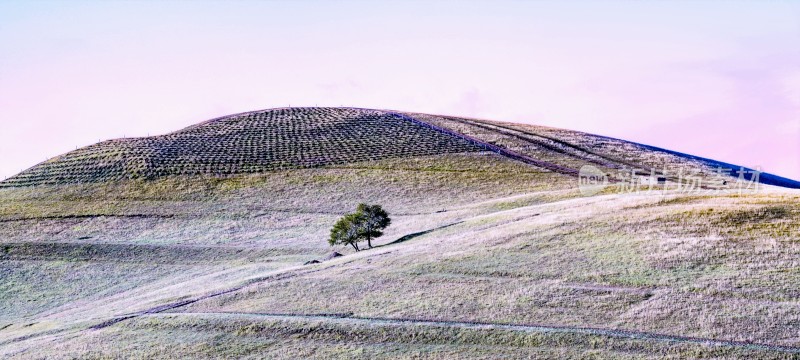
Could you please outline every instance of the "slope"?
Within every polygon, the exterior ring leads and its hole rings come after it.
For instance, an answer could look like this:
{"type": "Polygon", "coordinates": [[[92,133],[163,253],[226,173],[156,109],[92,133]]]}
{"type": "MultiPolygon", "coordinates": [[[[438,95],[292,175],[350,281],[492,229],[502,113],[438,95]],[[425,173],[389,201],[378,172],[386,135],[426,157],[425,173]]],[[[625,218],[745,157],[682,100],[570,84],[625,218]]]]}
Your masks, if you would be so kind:
{"type": "MultiPolygon", "coordinates": [[[[307,166],[302,164],[238,173],[201,173],[7,186],[0,190],[0,355],[23,358],[118,357],[270,357],[365,358],[405,356],[458,357],[654,357],[785,358],[794,354],[799,313],[797,305],[800,199],[795,191],[769,187],[757,193],[684,194],[678,191],[581,197],[574,177],[552,169],[577,169],[587,163],[612,172],[623,167],[690,167],[711,173],[708,165],[634,144],[566,130],[419,114],[391,113],[371,129],[380,133],[384,122],[400,121],[403,133],[419,132],[454,145],[416,154],[411,141],[388,152],[372,146],[354,154],[376,151],[385,158],[307,166]],[[360,202],[381,203],[392,215],[394,222],[375,249],[353,254],[348,248],[330,248],[324,240],[333,221],[360,202]],[[315,265],[302,264],[323,257],[333,249],[347,256],[315,265]],[[596,333],[579,332],[583,327],[602,330],[596,333]]],[[[200,124],[181,131],[215,136],[224,130],[205,131],[236,118],[241,129],[254,120],[242,114],[200,124]]],[[[307,138],[311,131],[285,133],[307,138]]],[[[339,124],[357,127],[344,116],[339,124]]]]}
{"type": "MultiPolygon", "coordinates": [[[[680,182],[680,174],[690,173],[703,179],[707,186],[719,187],[724,181],[719,180],[720,171],[726,178],[738,178],[741,170],[744,180],[753,180],[754,170],[735,165],[621,140],[562,129],[424,114],[353,108],[285,108],[247,112],[210,120],[173,133],[153,137],[110,140],[73,151],[49,160],[1,182],[0,187],[20,187],[47,184],[63,184],[117,181],[125,179],[161,179],[170,177],[207,175],[221,177],[252,173],[261,173],[282,169],[320,167],[365,161],[419,156],[488,151],[546,170],[577,177],[580,167],[590,164],[609,175],[629,170],[634,175],[649,175],[663,177],[673,182],[680,182]]],[[[762,172],[758,179],[762,184],[800,188],[799,182],[762,172]]]]}

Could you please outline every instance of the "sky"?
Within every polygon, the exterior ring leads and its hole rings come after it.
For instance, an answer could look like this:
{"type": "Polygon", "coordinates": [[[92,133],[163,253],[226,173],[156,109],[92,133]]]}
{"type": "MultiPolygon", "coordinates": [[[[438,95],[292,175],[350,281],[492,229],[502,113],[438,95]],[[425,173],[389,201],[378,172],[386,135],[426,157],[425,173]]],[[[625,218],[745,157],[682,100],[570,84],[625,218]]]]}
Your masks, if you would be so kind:
{"type": "Polygon", "coordinates": [[[46,2],[1,0],[0,5],[0,180],[49,158],[105,139],[163,134],[211,118],[244,111],[287,106],[347,106],[445,114],[545,125],[616,137],[750,167],[800,180],[800,1],[408,1],[172,1],[46,2]]]}

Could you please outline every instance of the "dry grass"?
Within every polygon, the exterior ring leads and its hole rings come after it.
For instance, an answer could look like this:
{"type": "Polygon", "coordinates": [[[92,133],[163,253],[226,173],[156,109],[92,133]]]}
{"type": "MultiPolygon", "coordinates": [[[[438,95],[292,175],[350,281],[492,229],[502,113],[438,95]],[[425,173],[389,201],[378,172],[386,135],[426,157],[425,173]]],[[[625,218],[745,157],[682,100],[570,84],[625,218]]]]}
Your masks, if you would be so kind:
{"type": "MultiPolygon", "coordinates": [[[[90,297],[58,285],[59,290],[28,297],[49,296],[61,302],[11,310],[10,326],[0,332],[6,340],[26,334],[67,327],[66,334],[35,338],[5,346],[8,351],[49,339],[57,344],[50,351],[32,350],[20,354],[114,357],[126,354],[150,358],[167,349],[184,356],[234,356],[244,354],[267,356],[388,357],[413,348],[418,356],[491,357],[493,353],[516,357],[532,354],[548,357],[625,356],[640,358],[652,356],[771,357],[769,353],[752,354],[740,349],[719,350],[698,346],[677,349],[644,340],[618,348],[613,340],[550,339],[547,335],[533,335],[535,340],[431,332],[421,328],[418,340],[382,340],[370,334],[393,334],[382,328],[359,329],[348,325],[338,330],[313,330],[313,337],[286,335],[272,328],[295,329],[295,324],[255,325],[212,316],[191,325],[153,327],[153,320],[133,320],[96,333],[87,333],[81,328],[106,318],[258,280],[241,290],[174,310],[192,312],[350,313],[364,317],[407,318],[611,328],[797,346],[800,317],[796,287],[800,279],[797,209],[800,195],[784,192],[695,198],[609,195],[589,198],[573,198],[575,193],[540,190],[453,206],[441,214],[433,211],[445,202],[428,208],[429,213],[403,215],[390,239],[452,223],[458,224],[421,234],[405,242],[347,256],[318,266],[296,267],[305,257],[271,253],[267,246],[261,253],[238,256],[234,247],[222,247],[218,253],[205,247],[106,245],[86,245],[7,244],[4,264],[23,263],[30,268],[32,256],[47,264],[84,264],[79,273],[90,279],[90,268],[108,264],[103,276],[119,283],[98,285],[106,292],[90,297]],[[182,269],[181,277],[134,269],[148,275],[137,282],[118,274],[146,264],[158,269],[182,269]],[[759,230],[771,224],[786,224],[780,237],[759,230]],[[264,282],[256,279],[289,269],[294,275],[264,282]],[[113,348],[91,346],[99,339],[120,339],[113,348]],[[511,345],[506,341],[534,341],[535,346],[511,345]],[[432,335],[431,342],[418,342],[432,335]],[[159,335],[166,330],[174,336],[159,335]]],[[[9,288],[19,292],[31,276],[18,278],[9,288]]],[[[165,324],[182,323],[182,318],[169,318],[165,324]]],[[[311,325],[299,325],[305,335],[311,325]]],[[[315,239],[304,240],[310,250],[315,239]]],[[[50,283],[60,284],[64,279],[51,279],[50,283]]],[[[252,191],[253,186],[233,191],[252,191]]]]}
{"type": "Polygon", "coordinates": [[[93,359],[140,358],[156,359],[174,358],[174,354],[195,358],[279,358],[296,357],[314,359],[349,358],[368,359],[382,358],[403,359],[433,358],[506,359],[533,358],[585,359],[675,359],[696,358],[719,359],[741,358],[758,359],[779,359],[786,358],[765,351],[630,339],[622,339],[593,335],[550,332],[518,332],[488,328],[480,329],[451,327],[352,323],[314,320],[281,320],[261,319],[256,316],[227,316],[194,314],[150,317],[131,321],[121,326],[86,334],[82,342],[56,344],[51,350],[59,355],[53,358],[68,358],[77,357],[93,359]]]}
{"type": "MultiPolygon", "coordinates": [[[[481,152],[438,155],[395,157],[251,174],[204,175],[0,189],[0,354],[22,358],[302,357],[317,358],[444,358],[786,358],[787,353],[599,336],[390,324],[367,324],[319,320],[265,320],[246,313],[352,314],[364,318],[415,319],[609,328],[800,347],[800,224],[800,193],[775,189],[749,194],[655,194],[628,196],[607,191],[600,196],[581,198],[574,179],[481,152]],[[330,248],[325,241],[332,222],[360,202],[379,203],[391,213],[394,222],[375,249],[354,253],[345,248],[330,248]],[[166,313],[136,317],[99,330],[87,329],[104,321],[171,303],[200,299],[166,313]],[[302,266],[305,261],[320,258],[333,249],[347,255],[321,264],[302,266]],[[241,317],[221,316],[218,312],[242,312],[241,317]],[[236,291],[208,298],[203,296],[232,289],[236,291]]],[[[642,149],[573,132],[537,127],[517,127],[519,138],[460,123],[448,123],[450,127],[565,166],[578,166],[581,161],[686,165],[678,159],[662,159],[642,149]]],[[[446,126],[448,119],[425,119],[446,126]]],[[[185,129],[187,135],[203,128],[185,129]]]]}

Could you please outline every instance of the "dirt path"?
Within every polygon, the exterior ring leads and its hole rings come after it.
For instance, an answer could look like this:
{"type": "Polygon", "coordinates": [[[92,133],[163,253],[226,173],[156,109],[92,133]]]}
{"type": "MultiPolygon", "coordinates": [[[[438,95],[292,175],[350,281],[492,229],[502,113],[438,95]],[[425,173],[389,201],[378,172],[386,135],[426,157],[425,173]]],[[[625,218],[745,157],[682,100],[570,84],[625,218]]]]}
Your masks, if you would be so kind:
{"type": "MultiPolygon", "coordinates": [[[[347,260],[324,263],[323,267],[309,266],[301,266],[284,269],[263,277],[251,280],[240,285],[190,299],[165,304],[133,313],[125,314],[115,317],[92,326],[89,328],[94,330],[101,329],[140,316],[156,314],[183,307],[202,301],[231,293],[240,291],[251,286],[264,283],[270,281],[282,280],[308,274],[323,271],[335,267],[350,263],[367,257],[380,256],[393,252],[391,250],[385,251],[378,250],[390,245],[401,243],[416,237],[457,225],[463,221],[453,223],[416,233],[409,234],[398,239],[390,243],[377,247],[371,251],[364,251],[344,257],[338,258],[347,260]]],[[[608,200],[605,198],[601,197],[591,203],[608,200]]],[[[575,201],[578,199],[570,199],[561,201],[557,203],[575,201]]],[[[478,218],[489,215],[480,215],[474,218],[478,218]]]]}
{"type": "Polygon", "coordinates": [[[708,346],[716,346],[731,347],[752,350],[761,350],[800,354],[800,347],[796,347],[716,339],[663,334],[647,332],[604,328],[514,324],[436,320],[397,318],[360,317],[347,314],[294,314],[270,313],[218,312],[193,312],[179,313],[148,314],[144,316],[207,316],[250,317],[283,320],[314,320],[345,324],[386,325],[408,325],[438,327],[456,327],[470,329],[494,329],[523,332],[562,333],[592,335],[639,340],[693,344],[708,346]]]}
{"type": "MultiPolygon", "coordinates": [[[[366,252],[324,265],[295,267],[285,269],[265,276],[250,280],[239,285],[190,299],[169,303],[132,313],[122,314],[79,331],[89,331],[102,329],[130,319],[155,316],[197,316],[206,315],[254,317],[295,320],[320,320],[341,323],[380,325],[408,325],[448,327],[456,327],[472,329],[495,329],[525,332],[583,334],[618,338],[665,342],[696,344],[706,346],[722,346],[764,351],[772,351],[785,353],[800,354],[800,347],[707,338],[703,338],[608,328],[575,327],[552,325],[494,323],[463,321],[454,321],[439,319],[384,318],[376,317],[361,317],[350,314],[290,314],[268,313],[214,312],[168,312],[208,299],[239,291],[254,285],[270,281],[276,281],[326,270],[368,257],[385,255],[393,251],[367,251],[366,252]]],[[[0,342],[0,346],[46,335],[60,334],[71,331],[71,329],[56,329],[28,335],[0,342]]],[[[406,235],[411,238],[452,226],[456,223],[431,229],[427,231],[406,235]]],[[[563,203],[573,202],[579,199],[566,199],[558,202],[563,203]]],[[[604,201],[609,198],[601,197],[591,203],[604,201]]]]}
{"type": "MultiPolygon", "coordinates": [[[[391,243],[379,246],[372,250],[350,255],[338,261],[326,262],[322,264],[306,266],[295,266],[274,271],[257,278],[251,279],[232,287],[224,288],[214,292],[188,299],[156,306],[132,313],[121,314],[78,331],[102,329],[136,317],[153,315],[180,308],[208,299],[239,291],[255,285],[270,281],[276,281],[327,270],[331,268],[343,265],[369,257],[385,255],[394,251],[387,249],[388,245],[396,245],[423,235],[459,224],[462,220],[416,233],[408,234],[399,238],[391,243]]],[[[27,334],[0,341],[0,347],[5,345],[43,336],[69,332],[75,329],[62,328],[27,334]]],[[[523,196],[527,196],[531,194],[523,194],[477,203],[482,204],[496,201],[513,199],[523,196]]],[[[581,200],[579,199],[566,199],[555,202],[556,203],[566,203],[581,200]]],[[[599,197],[592,202],[605,201],[607,197],[599,197]]],[[[554,203],[536,205],[550,205],[554,203]]],[[[516,211],[512,209],[507,211],[516,211]]],[[[487,215],[479,215],[479,217],[487,215]]]]}

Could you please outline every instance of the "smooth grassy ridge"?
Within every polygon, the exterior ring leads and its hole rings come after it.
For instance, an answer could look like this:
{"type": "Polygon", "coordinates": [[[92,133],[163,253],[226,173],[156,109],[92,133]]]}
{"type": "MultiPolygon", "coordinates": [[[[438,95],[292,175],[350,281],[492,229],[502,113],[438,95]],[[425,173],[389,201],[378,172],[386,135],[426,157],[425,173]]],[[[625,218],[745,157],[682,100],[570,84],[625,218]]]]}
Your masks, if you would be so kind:
{"type": "Polygon", "coordinates": [[[336,167],[276,171],[265,174],[225,177],[180,177],[157,180],[10,188],[0,190],[0,263],[3,312],[0,322],[0,342],[40,332],[68,328],[82,322],[90,322],[240,285],[269,273],[298,266],[311,259],[321,258],[333,249],[348,254],[348,248],[330,248],[325,241],[330,226],[340,214],[351,210],[358,202],[379,200],[392,213],[394,224],[378,244],[390,242],[409,234],[454,223],[474,214],[496,211],[494,199],[507,198],[520,204],[544,202],[577,195],[568,177],[537,170],[490,153],[456,154],[354,163],[336,167]]]}
{"type": "Polygon", "coordinates": [[[762,184],[800,189],[800,182],[767,173],[760,173],[756,179],[753,170],[736,165],[623,140],[590,134],[572,130],[533,125],[416,113],[409,113],[408,115],[425,122],[496,145],[523,155],[561,167],[578,170],[585,165],[592,165],[610,177],[624,179],[653,176],[666,178],[668,183],[690,185],[699,179],[703,187],[723,188],[732,189],[740,185],[744,187],[755,179],[762,184]],[[738,184],[734,181],[741,176],[744,184],[738,184]]]}
{"type": "Polygon", "coordinates": [[[528,206],[473,218],[460,224],[415,238],[386,256],[364,257],[335,268],[282,281],[270,282],[232,294],[191,305],[186,311],[203,312],[351,313],[355,316],[605,327],[680,335],[797,346],[800,315],[797,286],[800,275],[797,260],[800,250],[800,203],[798,195],[766,194],[762,195],[713,197],[704,200],[666,201],[652,197],[599,197],[528,206]]]}
{"type": "Polygon", "coordinates": [[[150,181],[132,181],[6,189],[0,190],[0,236],[6,243],[31,241],[52,242],[208,245],[274,245],[284,248],[318,248],[326,245],[310,240],[325,236],[330,224],[338,216],[351,210],[357,203],[370,201],[383,204],[402,222],[403,217],[427,214],[444,217],[442,210],[453,210],[477,201],[551,189],[568,189],[574,185],[570,178],[537,170],[492,154],[477,153],[469,155],[450,155],[354,163],[339,167],[286,170],[259,174],[221,178],[211,177],[175,177],[150,181]]]}

